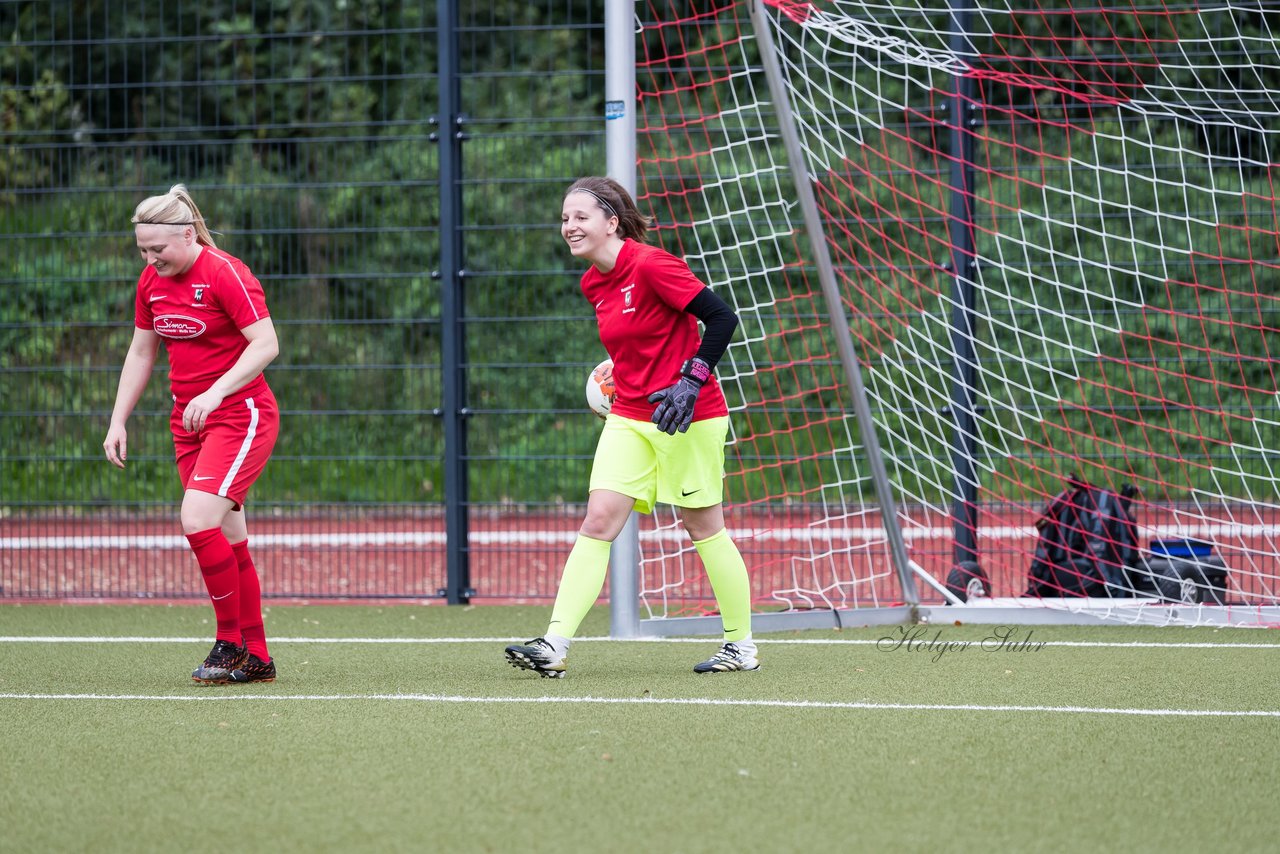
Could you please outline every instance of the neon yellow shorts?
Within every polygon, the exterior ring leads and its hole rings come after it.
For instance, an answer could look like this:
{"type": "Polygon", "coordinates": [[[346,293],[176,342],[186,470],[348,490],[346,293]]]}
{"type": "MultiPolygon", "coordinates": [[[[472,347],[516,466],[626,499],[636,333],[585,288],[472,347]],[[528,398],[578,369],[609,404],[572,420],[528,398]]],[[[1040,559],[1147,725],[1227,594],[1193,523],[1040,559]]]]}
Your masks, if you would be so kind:
{"type": "Polygon", "coordinates": [[[589,490],[606,489],[635,498],[637,512],[650,513],[656,501],[681,507],[698,508],[714,506],[723,502],[724,447],[729,421],[728,416],[694,421],[687,432],[672,436],[660,431],[652,422],[631,419],[611,414],[606,421],[596,449],[589,484],[589,490]]]}

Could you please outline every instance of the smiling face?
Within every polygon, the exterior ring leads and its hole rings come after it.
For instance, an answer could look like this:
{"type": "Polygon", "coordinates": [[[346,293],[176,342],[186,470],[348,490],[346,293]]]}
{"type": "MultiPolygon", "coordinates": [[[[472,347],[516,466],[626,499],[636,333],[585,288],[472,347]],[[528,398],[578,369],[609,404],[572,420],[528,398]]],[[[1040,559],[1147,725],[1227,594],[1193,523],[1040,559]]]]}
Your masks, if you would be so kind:
{"type": "Polygon", "coordinates": [[[607,214],[594,196],[584,192],[570,192],[563,202],[561,232],[573,255],[591,261],[597,265],[611,268],[622,242],[617,235],[618,218],[607,214]]]}
{"type": "Polygon", "coordinates": [[[135,230],[137,247],[144,262],[155,269],[158,275],[168,277],[180,275],[190,269],[200,251],[192,227],[160,224],[137,224],[135,230]]]}

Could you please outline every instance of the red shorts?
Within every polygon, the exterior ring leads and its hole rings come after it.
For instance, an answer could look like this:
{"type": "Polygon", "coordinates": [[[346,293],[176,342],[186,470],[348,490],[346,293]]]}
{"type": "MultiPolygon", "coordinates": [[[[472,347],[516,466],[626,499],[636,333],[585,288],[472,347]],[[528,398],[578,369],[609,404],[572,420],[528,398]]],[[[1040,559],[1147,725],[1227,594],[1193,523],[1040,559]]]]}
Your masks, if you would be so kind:
{"type": "Polygon", "coordinates": [[[243,504],[249,489],[263,471],[276,442],[279,426],[278,405],[268,388],[265,393],[242,399],[225,401],[209,416],[203,429],[197,433],[185,432],[182,423],[183,408],[174,405],[170,424],[174,439],[177,464],[184,489],[192,489],[230,498],[238,508],[243,504]]]}

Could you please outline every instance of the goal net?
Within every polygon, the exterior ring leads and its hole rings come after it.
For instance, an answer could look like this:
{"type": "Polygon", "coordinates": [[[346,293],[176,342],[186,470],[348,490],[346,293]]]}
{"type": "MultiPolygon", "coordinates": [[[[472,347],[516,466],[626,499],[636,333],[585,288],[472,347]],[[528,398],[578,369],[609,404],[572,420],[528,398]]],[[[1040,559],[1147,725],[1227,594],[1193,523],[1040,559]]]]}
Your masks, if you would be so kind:
{"type": "MultiPolygon", "coordinates": [[[[1273,19],[1259,3],[1096,4],[975,0],[961,16],[942,2],[764,2],[759,13],[768,37],[756,36],[749,2],[649,2],[637,4],[638,198],[658,218],[657,241],[678,254],[738,311],[743,326],[717,370],[733,413],[727,460],[728,523],[749,565],[757,610],[873,612],[908,600],[895,569],[831,324],[848,323],[910,562],[921,571],[921,606],[989,621],[1087,618],[1149,623],[1280,624],[1280,388],[1277,383],[1280,332],[1280,61],[1273,19]],[[1091,578],[1089,554],[1072,554],[1034,579],[1038,518],[1073,477],[1132,502],[1137,547],[1119,570],[1091,578]],[[845,317],[827,310],[780,127],[795,127],[845,317]],[[960,559],[986,583],[942,592],[960,559]],[[786,94],[773,98],[763,70],[776,61],[786,94]]],[[[641,523],[641,596],[649,621],[712,613],[714,601],[692,549],[668,510],[641,523]]]]}

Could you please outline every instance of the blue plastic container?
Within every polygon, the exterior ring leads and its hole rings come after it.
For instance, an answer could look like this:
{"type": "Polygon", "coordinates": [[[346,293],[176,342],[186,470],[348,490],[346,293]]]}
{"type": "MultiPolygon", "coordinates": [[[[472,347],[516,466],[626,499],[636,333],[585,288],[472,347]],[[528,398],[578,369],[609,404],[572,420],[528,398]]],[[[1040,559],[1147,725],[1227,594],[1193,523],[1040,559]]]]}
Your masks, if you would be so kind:
{"type": "Polygon", "coordinates": [[[1153,539],[1150,543],[1150,551],[1156,555],[1185,558],[1206,557],[1213,555],[1213,543],[1191,538],[1171,538],[1169,539],[1153,539]]]}

